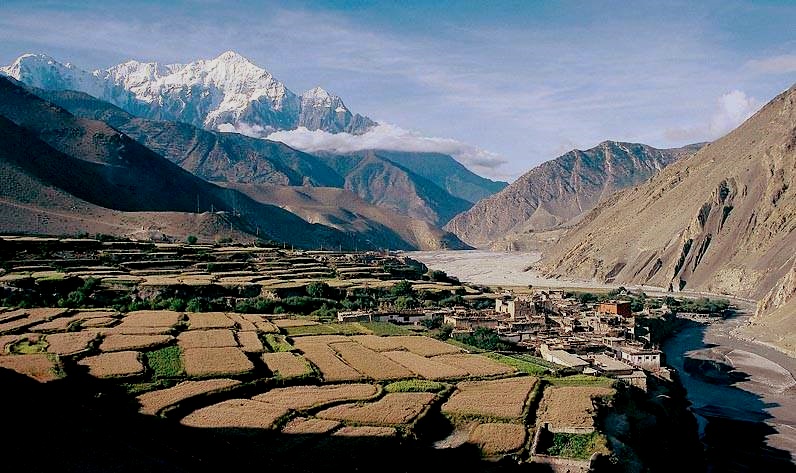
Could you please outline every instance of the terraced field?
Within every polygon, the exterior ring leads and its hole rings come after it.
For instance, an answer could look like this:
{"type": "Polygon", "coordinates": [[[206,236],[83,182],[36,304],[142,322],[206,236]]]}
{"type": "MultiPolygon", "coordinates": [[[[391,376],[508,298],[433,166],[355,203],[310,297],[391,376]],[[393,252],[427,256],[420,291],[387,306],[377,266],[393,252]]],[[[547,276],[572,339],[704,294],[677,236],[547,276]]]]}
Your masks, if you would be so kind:
{"type": "MultiPolygon", "coordinates": [[[[0,276],[0,286],[19,288],[69,280],[78,294],[82,285],[93,285],[92,298],[133,290],[137,296],[199,291],[230,302],[221,309],[203,307],[201,301],[168,300],[163,309],[98,307],[94,309],[57,307],[0,308],[0,366],[47,384],[65,377],[88,380],[127,394],[139,413],[197,429],[219,429],[231,435],[249,432],[281,433],[305,443],[307,436],[323,437],[319,445],[339,439],[394,439],[410,443],[427,435],[442,436],[462,430],[461,441],[477,446],[486,457],[508,455],[528,459],[526,448],[535,416],[546,421],[585,424],[585,402],[598,393],[577,393],[547,388],[538,414],[529,413],[529,397],[539,381],[485,355],[470,353],[452,344],[405,330],[377,330],[378,324],[340,323],[293,313],[268,313],[268,304],[254,308],[263,314],[235,312],[237,299],[285,300],[303,292],[319,273],[334,291],[389,287],[395,283],[384,270],[385,261],[395,264],[396,258],[380,255],[356,256],[306,252],[299,254],[276,249],[122,243],[99,244],[89,241],[81,254],[96,255],[66,264],[58,259],[11,262],[0,276]],[[570,406],[578,412],[567,417],[570,406]]],[[[449,289],[448,284],[425,284],[423,290],[449,289]]]]}

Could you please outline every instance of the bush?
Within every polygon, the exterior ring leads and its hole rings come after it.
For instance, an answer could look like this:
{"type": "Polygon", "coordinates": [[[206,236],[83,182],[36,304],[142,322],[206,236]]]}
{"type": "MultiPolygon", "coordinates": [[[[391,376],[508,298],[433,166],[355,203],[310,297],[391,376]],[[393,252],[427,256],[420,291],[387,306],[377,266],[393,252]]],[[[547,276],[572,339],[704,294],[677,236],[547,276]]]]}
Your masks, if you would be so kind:
{"type": "Polygon", "coordinates": [[[195,235],[189,235],[186,239],[187,243],[191,245],[193,245],[197,243],[198,239],[195,235]]]}
{"type": "Polygon", "coordinates": [[[316,298],[332,299],[336,300],[340,298],[340,291],[329,286],[327,283],[319,281],[310,283],[307,287],[306,290],[307,295],[311,297],[316,298]]]}
{"type": "Polygon", "coordinates": [[[168,302],[168,309],[174,311],[178,312],[182,312],[186,310],[187,304],[183,299],[175,297],[176,298],[171,298],[168,302]]]}
{"type": "Polygon", "coordinates": [[[402,310],[414,308],[419,307],[419,302],[414,298],[410,296],[400,296],[395,300],[394,305],[398,310],[402,310]]]}
{"type": "Polygon", "coordinates": [[[451,336],[454,329],[453,325],[447,324],[443,324],[439,329],[438,333],[434,337],[441,340],[448,340],[451,336]]]}
{"type": "Polygon", "coordinates": [[[588,460],[594,452],[608,453],[606,440],[603,436],[596,432],[586,434],[553,433],[552,444],[545,452],[550,455],[583,460],[588,460]]]}
{"type": "Polygon", "coordinates": [[[91,297],[95,289],[99,286],[100,282],[98,279],[92,278],[87,278],[81,287],[69,293],[66,298],[62,298],[58,300],[58,305],[61,307],[77,308],[91,306],[91,297]]]}
{"type": "Polygon", "coordinates": [[[402,280],[397,283],[391,288],[390,293],[394,296],[414,296],[414,291],[412,285],[408,280],[402,280]]]}
{"type": "Polygon", "coordinates": [[[186,307],[187,312],[202,312],[207,311],[207,303],[203,299],[197,298],[192,298],[187,302],[186,307]]]}
{"type": "Polygon", "coordinates": [[[424,319],[420,321],[421,325],[430,330],[437,329],[441,328],[443,324],[444,318],[442,315],[435,315],[428,319],[424,319]]]}
{"type": "Polygon", "coordinates": [[[464,343],[487,351],[504,350],[509,350],[513,348],[512,345],[501,340],[497,332],[491,329],[482,327],[478,327],[471,333],[459,335],[455,338],[464,343]]]}

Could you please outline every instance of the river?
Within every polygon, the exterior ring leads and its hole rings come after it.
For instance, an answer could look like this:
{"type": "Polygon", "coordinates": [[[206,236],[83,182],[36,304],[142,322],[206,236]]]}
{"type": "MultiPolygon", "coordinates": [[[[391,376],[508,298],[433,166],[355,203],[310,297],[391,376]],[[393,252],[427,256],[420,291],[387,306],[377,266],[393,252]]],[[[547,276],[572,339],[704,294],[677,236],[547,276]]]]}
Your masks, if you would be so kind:
{"type": "Polygon", "coordinates": [[[730,336],[731,330],[744,322],[747,316],[739,316],[715,324],[705,325],[691,323],[668,339],[662,347],[666,355],[667,364],[677,369],[700,425],[700,435],[705,446],[710,471],[788,472],[796,470],[796,369],[796,360],[765,346],[730,336]]]}

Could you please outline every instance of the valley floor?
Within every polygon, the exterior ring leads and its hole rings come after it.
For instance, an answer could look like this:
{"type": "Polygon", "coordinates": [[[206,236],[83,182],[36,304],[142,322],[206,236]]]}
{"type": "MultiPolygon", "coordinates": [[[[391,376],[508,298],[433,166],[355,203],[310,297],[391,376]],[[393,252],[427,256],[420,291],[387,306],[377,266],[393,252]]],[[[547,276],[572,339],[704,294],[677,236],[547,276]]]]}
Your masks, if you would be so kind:
{"type": "MultiPolygon", "coordinates": [[[[457,277],[464,282],[482,285],[508,287],[526,286],[557,288],[605,289],[610,289],[617,286],[597,283],[593,281],[562,278],[550,278],[528,267],[542,259],[542,253],[538,251],[520,252],[509,252],[482,250],[444,251],[428,251],[406,252],[407,256],[422,262],[430,268],[444,271],[451,276],[457,277]]],[[[639,289],[654,291],[662,289],[644,286],[639,289]]]]}

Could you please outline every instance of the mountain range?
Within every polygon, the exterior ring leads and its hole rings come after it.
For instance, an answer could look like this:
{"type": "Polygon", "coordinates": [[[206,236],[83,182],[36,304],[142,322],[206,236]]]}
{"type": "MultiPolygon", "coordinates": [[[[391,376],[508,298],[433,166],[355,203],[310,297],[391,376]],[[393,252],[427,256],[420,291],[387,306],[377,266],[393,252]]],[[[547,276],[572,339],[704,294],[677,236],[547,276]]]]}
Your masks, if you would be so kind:
{"type": "Polygon", "coordinates": [[[185,64],[161,64],[154,62],[129,61],[103,70],[85,71],[69,63],[62,63],[45,54],[24,54],[7,66],[0,68],[0,72],[31,86],[46,90],[71,90],[80,91],[115,105],[136,116],[150,119],[183,122],[202,128],[224,131],[242,131],[264,136],[275,130],[290,130],[298,127],[335,133],[344,132],[355,134],[363,133],[376,124],[371,119],[351,112],[340,98],[318,87],[297,95],[266,71],[233,51],[227,51],[212,59],[204,59],[185,64]]]}
{"type": "Polygon", "coordinates": [[[366,202],[433,225],[442,225],[455,215],[469,208],[477,199],[507,185],[477,176],[448,155],[436,153],[417,153],[377,150],[342,155],[330,153],[307,154],[271,140],[253,138],[239,134],[205,130],[186,123],[139,118],[113,105],[81,92],[32,89],[40,96],[80,117],[102,120],[189,171],[209,181],[248,184],[272,184],[294,186],[336,187],[348,189],[366,202]]]}
{"type": "Polygon", "coordinates": [[[262,193],[240,191],[211,183],[183,169],[104,121],[74,115],[63,108],[46,101],[12,80],[0,77],[0,113],[2,129],[0,140],[2,175],[0,212],[3,216],[3,231],[58,234],[88,231],[147,237],[161,235],[183,238],[193,233],[205,239],[228,236],[240,239],[258,238],[306,247],[385,248],[405,249],[451,247],[465,247],[456,238],[425,222],[415,222],[407,217],[389,218],[363,201],[348,203],[349,221],[327,219],[328,225],[309,221],[281,207],[278,199],[273,202],[261,200],[262,193]],[[398,226],[400,234],[390,226],[398,226]]]}
{"type": "Polygon", "coordinates": [[[697,144],[675,149],[657,149],[643,144],[606,141],[586,151],[574,150],[534,168],[519,178],[503,190],[485,198],[468,210],[456,216],[444,227],[469,244],[477,246],[493,246],[504,249],[507,241],[516,246],[526,234],[557,228],[572,222],[619,190],[639,184],[672,163],[698,150],[703,144],[697,144]]]}

